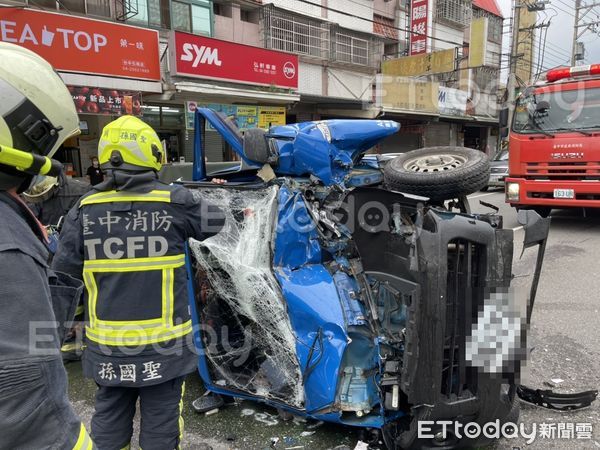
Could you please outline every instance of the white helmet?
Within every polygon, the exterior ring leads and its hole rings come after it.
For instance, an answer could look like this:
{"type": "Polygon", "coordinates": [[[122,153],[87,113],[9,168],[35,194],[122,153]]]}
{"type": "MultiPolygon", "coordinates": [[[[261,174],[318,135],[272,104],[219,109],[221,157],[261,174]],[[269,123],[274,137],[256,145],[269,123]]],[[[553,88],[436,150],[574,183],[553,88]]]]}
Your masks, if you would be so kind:
{"type": "Polygon", "coordinates": [[[27,188],[33,175],[39,174],[57,176],[60,169],[60,163],[49,159],[68,138],[79,134],[79,121],[71,95],[62,80],[49,63],[33,52],[17,45],[0,42],[0,191],[16,187],[21,191],[27,188]]]}

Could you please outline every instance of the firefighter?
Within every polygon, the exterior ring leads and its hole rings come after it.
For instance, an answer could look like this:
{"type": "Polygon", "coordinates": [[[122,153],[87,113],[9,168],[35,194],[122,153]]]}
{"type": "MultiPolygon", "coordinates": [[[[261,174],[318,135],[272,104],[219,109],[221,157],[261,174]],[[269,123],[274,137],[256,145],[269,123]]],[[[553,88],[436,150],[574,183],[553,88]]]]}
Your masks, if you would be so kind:
{"type": "MultiPolygon", "coordinates": [[[[58,235],[63,218],[76,203],[81,196],[90,190],[90,184],[67,177],[63,172],[59,177],[47,177],[39,176],[36,184],[22,194],[28,205],[37,218],[47,229],[50,242],[49,246],[51,260],[56,250],[58,235]]],[[[82,302],[77,307],[72,329],[71,327],[61,348],[62,357],[64,362],[80,360],[82,351],[83,333],[82,323],[84,319],[82,302]]]]}
{"type": "Polygon", "coordinates": [[[47,226],[56,226],[60,224],[61,220],[76,203],[80,197],[90,190],[90,184],[67,177],[64,173],[58,177],[45,177],[34,187],[24,192],[22,195],[40,222],[47,226]]]}
{"type": "Polygon", "coordinates": [[[70,405],[67,394],[67,377],[58,351],[62,333],[56,327],[55,321],[63,322],[70,320],[83,287],[81,282],[61,274],[50,272],[47,265],[48,255],[45,230],[18,196],[30,186],[35,175],[59,176],[61,165],[51,157],[65,140],[79,132],[77,115],[71,96],[60,78],[46,61],[32,52],[16,45],[0,42],[0,163],[0,449],[93,449],[91,439],[70,405]]]}
{"type": "Polygon", "coordinates": [[[91,435],[102,450],[122,449],[128,446],[133,432],[133,420],[139,398],[141,419],[140,446],[145,450],[179,448],[183,423],[181,416],[184,377],[197,368],[197,357],[193,345],[185,260],[187,238],[204,239],[219,232],[225,220],[222,212],[196,197],[185,187],[163,184],[158,179],[163,153],[160,139],[151,127],[135,117],[123,116],[104,127],[99,144],[99,162],[108,177],[104,182],[93,187],[68,214],[63,226],[53,266],[83,280],[86,286],[85,296],[86,342],[83,358],[84,375],[95,380],[98,385],[91,435]]]}

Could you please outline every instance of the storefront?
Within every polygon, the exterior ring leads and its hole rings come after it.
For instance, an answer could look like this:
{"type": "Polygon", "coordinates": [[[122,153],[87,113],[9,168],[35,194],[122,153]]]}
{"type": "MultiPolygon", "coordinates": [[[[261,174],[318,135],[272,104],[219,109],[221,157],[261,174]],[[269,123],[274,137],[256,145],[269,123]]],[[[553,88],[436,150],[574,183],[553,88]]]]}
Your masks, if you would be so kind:
{"type": "Polygon", "coordinates": [[[126,25],[63,14],[19,8],[1,8],[0,15],[2,26],[1,40],[21,45],[41,55],[56,69],[71,92],[80,120],[81,135],[65,144],[57,154],[57,158],[66,164],[68,174],[81,177],[89,165],[91,156],[97,154],[98,139],[104,125],[122,114],[142,115],[144,98],[150,94],[162,92],[159,57],[159,40],[157,31],[126,25]]]}
{"type": "MultiPolygon", "coordinates": [[[[172,32],[168,43],[170,73],[165,75],[168,87],[163,95],[148,97],[143,108],[145,120],[152,124],[167,143],[168,161],[193,161],[194,115],[197,108],[207,107],[219,111],[235,123],[241,131],[256,127],[267,129],[271,126],[286,124],[288,106],[300,100],[295,91],[298,85],[298,57],[290,54],[179,32],[172,32]]],[[[209,162],[234,160],[236,156],[223,141],[218,133],[207,126],[205,138],[206,153],[209,162]]]]}

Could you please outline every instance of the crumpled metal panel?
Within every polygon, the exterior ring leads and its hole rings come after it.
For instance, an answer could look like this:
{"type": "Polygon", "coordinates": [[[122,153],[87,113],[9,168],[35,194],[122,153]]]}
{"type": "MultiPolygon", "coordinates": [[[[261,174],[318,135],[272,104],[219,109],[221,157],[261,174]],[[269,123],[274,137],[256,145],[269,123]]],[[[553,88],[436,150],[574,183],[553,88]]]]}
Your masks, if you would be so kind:
{"type": "Polygon", "coordinates": [[[279,147],[279,161],[275,170],[278,175],[285,175],[302,176],[313,175],[317,177],[327,186],[334,184],[342,184],[345,178],[351,171],[358,157],[383,139],[399,131],[399,126],[396,122],[390,121],[356,120],[329,120],[320,122],[309,122],[272,128],[269,134],[276,138],[281,137],[278,143],[279,147]]]}

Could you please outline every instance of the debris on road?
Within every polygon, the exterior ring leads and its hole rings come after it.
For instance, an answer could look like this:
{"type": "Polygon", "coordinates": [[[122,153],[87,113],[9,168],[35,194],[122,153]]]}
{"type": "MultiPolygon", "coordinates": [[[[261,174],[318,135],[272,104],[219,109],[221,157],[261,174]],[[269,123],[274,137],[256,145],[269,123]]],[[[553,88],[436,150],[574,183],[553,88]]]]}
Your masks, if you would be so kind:
{"type": "Polygon", "coordinates": [[[366,443],[362,441],[358,441],[354,449],[355,450],[368,450],[369,445],[366,443]]]}

